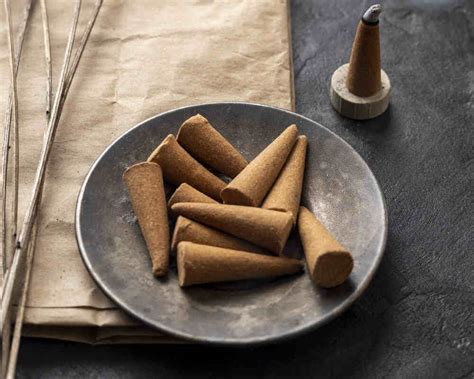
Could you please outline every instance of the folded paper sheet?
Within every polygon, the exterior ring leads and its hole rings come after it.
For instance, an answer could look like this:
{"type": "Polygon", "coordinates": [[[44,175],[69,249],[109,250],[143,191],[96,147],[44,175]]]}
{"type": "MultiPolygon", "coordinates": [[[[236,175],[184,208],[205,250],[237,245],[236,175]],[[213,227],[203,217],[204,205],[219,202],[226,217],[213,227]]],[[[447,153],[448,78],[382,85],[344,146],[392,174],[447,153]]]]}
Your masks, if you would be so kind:
{"type": "MultiPolygon", "coordinates": [[[[247,101],[268,104],[289,109],[293,108],[293,95],[287,0],[198,1],[146,0],[139,2],[105,1],[80,65],[65,107],[47,171],[45,191],[40,215],[39,232],[26,318],[25,332],[30,335],[83,341],[92,343],[111,342],[170,342],[170,337],[145,327],[120,311],[97,287],[85,269],[77,248],[74,232],[74,209],[80,185],[94,160],[114,139],[139,122],[160,112],[191,104],[221,101],[247,101]]],[[[28,199],[39,154],[44,117],[45,69],[39,4],[35,5],[26,39],[18,78],[21,139],[21,176],[20,205],[23,212],[28,199]]],[[[72,13],[72,3],[64,0],[49,0],[47,4],[51,31],[54,87],[59,74],[72,13]]],[[[0,40],[0,83],[8,83],[8,65],[6,39],[0,40]]],[[[85,0],[83,4],[80,33],[92,9],[92,0],[85,0]]],[[[23,0],[15,3],[14,20],[18,25],[23,0]]],[[[6,108],[7,86],[3,86],[0,100],[1,110],[6,108]]],[[[0,24],[0,34],[6,36],[5,22],[0,24]]]]}

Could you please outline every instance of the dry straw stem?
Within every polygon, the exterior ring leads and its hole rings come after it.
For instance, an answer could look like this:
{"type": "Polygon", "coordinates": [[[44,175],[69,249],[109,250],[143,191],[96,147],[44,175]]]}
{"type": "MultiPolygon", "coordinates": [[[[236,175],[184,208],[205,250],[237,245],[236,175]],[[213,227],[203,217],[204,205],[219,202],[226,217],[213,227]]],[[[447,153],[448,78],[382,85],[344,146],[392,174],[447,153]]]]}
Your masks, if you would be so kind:
{"type": "MultiPolygon", "coordinates": [[[[13,334],[9,356],[7,370],[7,377],[13,378],[15,375],[17,360],[20,344],[25,310],[28,293],[36,243],[37,227],[37,215],[35,215],[31,241],[27,250],[25,276],[22,287],[15,320],[13,334]]],[[[49,27],[47,11],[45,0],[40,0],[42,21],[45,57],[45,62],[47,81],[46,85],[45,108],[46,123],[44,131],[45,136],[50,116],[52,93],[52,70],[49,27]]],[[[42,196],[42,190],[41,192],[38,206],[39,208],[42,196]]]]}
{"type": "Polygon", "coordinates": [[[44,45],[47,81],[46,86],[46,114],[49,120],[49,115],[51,110],[52,90],[52,68],[51,57],[50,38],[49,25],[46,4],[46,0],[40,0],[41,12],[43,32],[44,45]]]}
{"type": "Polygon", "coordinates": [[[74,10],[73,20],[69,34],[64,61],[61,71],[59,83],[46,133],[34,183],[32,196],[27,208],[26,214],[21,229],[21,233],[16,246],[16,251],[10,268],[7,275],[2,295],[1,320],[2,332],[5,325],[5,320],[9,312],[12,301],[12,291],[16,283],[20,280],[17,276],[20,268],[20,264],[23,253],[28,248],[42,190],[46,168],[62,108],[81,57],[103,1],[101,0],[96,1],[94,11],[92,17],[87,26],[77,52],[71,65],[70,62],[80,11],[81,1],[77,0],[74,10]]]}
{"type": "MultiPolygon", "coordinates": [[[[27,215],[23,224],[22,231],[17,246],[15,258],[20,256],[23,251],[28,250],[25,272],[25,276],[16,321],[8,369],[8,378],[13,378],[15,374],[17,356],[20,342],[24,313],[24,309],[28,292],[29,281],[34,253],[34,240],[36,232],[33,227],[36,220],[36,212],[39,206],[41,200],[44,177],[44,171],[49,154],[49,150],[54,140],[54,135],[68,91],[72,82],[83,52],[85,48],[101,7],[103,0],[97,0],[91,18],[88,23],[84,32],[82,38],[71,65],[69,65],[73,45],[80,12],[81,1],[77,0],[73,17],[73,21],[70,32],[59,84],[55,99],[54,108],[45,135],[45,140],[36,179],[34,186],[34,190],[32,199],[29,205],[27,215]],[[32,246],[28,246],[30,241],[33,241],[32,246]],[[43,174],[39,176],[42,166],[43,174]]],[[[10,289],[2,296],[2,310],[4,310],[6,305],[11,305],[11,290],[15,282],[20,260],[18,257],[13,268],[9,273],[10,289]]],[[[4,315],[2,311],[2,327],[5,325],[3,321],[4,315]]],[[[46,56],[47,64],[50,65],[50,61],[46,56]]],[[[49,41],[49,27],[47,32],[49,41]]]]}
{"type": "Polygon", "coordinates": [[[17,310],[11,347],[9,355],[6,378],[14,378],[15,376],[16,366],[20,343],[25,310],[31,274],[32,264],[36,242],[37,225],[35,224],[32,231],[32,238],[31,243],[28,248],[27,255],[25,278],[21,292],[17,310]]]}
{"type": "MultiPolygon", "coordinates": [[[[18,190],[19,168],[19,147],[18,110],[17,87],[16,83],[17,79],[17,70],[15,66],[16,61],[14,51],[11,15],[10,0],[5,0],[4,5],[8,33],[7,34],[7,38],[9,50],[10,78],[11,87],[10,88],[11,100],[9,112],[10,117],[9,128],[13,124],[13,168],[14,172],[13,181],[13,194],[11,211],[12,213],[11,222],[11,230],[10,238],[12,242],[11,246],[14,246],[14,241],[16,237],[16,233],[18,212],[18,190]]],[[[11,258],[11,250],[9,245],[5,252],[5,266],[7,266],[11,258]]],[[[7,179],[7,175],[3,179],[6,183],[7,179]]]]}
{"type": "Polygon", "coordinates": [[[268,256],[236,250],[197,244],[190,242],[182,242],[178,244],[177,259],[179,286],[183,287],[198,284],[217,282],[231,281],[272,277],[294,274],[302,270],[303,266],[301,261],[293,259],[272,256],[268,256]]]}
{"type": "MultiPolygon", "coordinates": [[[[10,4],[9,0],[5,0],[4,5],[5,9],[8,37],[11,84],[7,104],[8,104],[2,149],[2,162],[1,177],[2,183],[0,195],[2,199],[2,213],[1,217],[2,223],[2,230],[0,252],[2,268],[0,271],[0,281],[3,289],[3,279],[9,263],[14,246],[16,236],[17,216],[18,192],[18,159],[19,155],[18,146],[18,127],[16,81],[23,45],[25,33],[30,16],[32,1],[27,2],[24,11],[17,42],[16,44],[17,48],[16,52],[14,51],[12,25],[10,17],[10,4]],[[10,137],[13,119],[13,125],[15,142],[14,159],[15,160],[14,193],[12,208],[12,222],[11,245],[7,247],[7,218],[6,209],[7,179],[9,160],[10,137]]],[[[11,333],[10,314],[6,311],[5,318],[8,323],[5,328],[1,330],[2,339],[1,360],[1,369],[2,377],[5,376],[10,348],[10,337],[11,333]]]]}
{"type": "Polygon", "coordinates": [[[10,48],[10,60],[12,63],[12,81],[9,93],[7,104],[6,118],[4,132],[2,148],[2,166],[0,175],[2,183],[0,191],[0,196],[2,203],[1,209],[2,231],[0,252],[2,267],[1,274],[1,279],[8,268],[7,243],[7,216],[6,212],[7,192],[7,178],[9,162],[9,151],[12,120],[16,121],[14,114],[16,111],[16,78],[21,57],[25,33],[30,15],[32,2],[31,0],[26,4],[23,15],[16,44],[17,48],[15,52],[13,61],[13,46],[11,46],[12,36],[12,31],[10,19],[10,2],[6,0],[4,4],[6,11],[8,30],[8,37],[10,48]]]}

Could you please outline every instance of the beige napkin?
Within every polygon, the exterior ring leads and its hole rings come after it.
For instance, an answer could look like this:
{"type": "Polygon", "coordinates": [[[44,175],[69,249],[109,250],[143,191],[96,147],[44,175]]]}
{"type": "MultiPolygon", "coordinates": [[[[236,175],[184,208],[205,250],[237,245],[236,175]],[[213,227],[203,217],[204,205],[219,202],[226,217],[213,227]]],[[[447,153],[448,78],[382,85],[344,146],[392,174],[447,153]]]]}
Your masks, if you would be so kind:
{"type": "MultiPolygon", "coordinates": [[[[86,271],[77,248],[74,231],[74,210],[79,188],[93,161],[114,139],[139,122],[161,112],[186,105],[227,100],[258,102],[289,109],[293,108],[293,92],[287,0],[222,0],[218,1],[190,0],[182,1],[168,0],[124,1],[106,0],[77,73],[64,110],[48,167],[39,225],[38,239],[27,311],[25,333],[29,335],[99,343],[126,342],[170,342],[171,338],[144,326],[124,314],[100,291],[86,271]]],[[[18,81],[19,89],[21,137],[21,178],[20,203],[23,212],[30,195],[32,181],[39,154],[44,123],[45,85],[45,72],[40,10],[37,3],[34,10],[24,49],[18,81]]],[[[54,90],[58,78],[72,14],[72,1],[47,0],[52,44],[54,90]]],[[[5,39],[1,37],[0,58],[0,81],[8,84],[8,57],[5,39]]],[[[83,0],[80,33],[92,10],[92,0],[83,0]]],[[[15,22],[19,20],[22,0],[15,5],[15,22]]],[[[8,86],[4,85],[1,105],[5,108],[8,86]]],[[[7,32],[3,21],[0,26],[2,37],[7,32]]]]}

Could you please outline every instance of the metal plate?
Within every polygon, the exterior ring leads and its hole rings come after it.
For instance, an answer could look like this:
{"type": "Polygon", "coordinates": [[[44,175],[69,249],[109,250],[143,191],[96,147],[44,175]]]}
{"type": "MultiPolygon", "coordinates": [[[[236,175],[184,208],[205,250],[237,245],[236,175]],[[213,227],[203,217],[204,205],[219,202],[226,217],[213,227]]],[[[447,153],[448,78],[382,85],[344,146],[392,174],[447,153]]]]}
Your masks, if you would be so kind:
{"type": "MultiPolygon", "coordinates": [[[[262,105],[239,103],[219,103],[187,107],[160,114],[136,126],[113,142],[94,164],[86,178],[79,195],[76,213],[76,232],[78,244],[84,261],[91,275],[106,294],[127,312],[147,324],[177,336],[196,341],[229,344],[241,344],[267,342],[295,335],[322,325],[338,315],[357,299],[366,288],[378,266],[385,246],[387,230],[387,216],[383,196],[375,178],[363,159],[343,140],[321,125],[295,113],[262,105]],[[173,258],[169,277],[159,280],[153,277],[147,251],[121,178],[124,170],[134,163],[145,160],[153,149],[170,133],[176,134],[181,122],[199,112],[250,160],[279,135],[289,124],[296,123],[301,134],[305,134],[309,141],[302,203],[315,213],[327,227],[354,254],[355,266],[348,282],[334,289],[328,290],[316,288],[306,274],[264,281],[255,281],[232,284],[199,286],[182,289],[178,286],[176,271],[173,258]]],[[[298,242],[293,240],[288,249],[295,255],[302,254],[298,242]]]]}

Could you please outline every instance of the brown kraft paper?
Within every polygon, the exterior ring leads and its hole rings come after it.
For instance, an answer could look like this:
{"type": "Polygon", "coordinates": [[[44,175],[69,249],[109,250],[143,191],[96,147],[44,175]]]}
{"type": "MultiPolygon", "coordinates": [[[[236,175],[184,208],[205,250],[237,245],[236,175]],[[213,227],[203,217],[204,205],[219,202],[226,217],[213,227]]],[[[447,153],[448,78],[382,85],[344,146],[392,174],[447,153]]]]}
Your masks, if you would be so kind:
{"type": "MultiPolygon", "coordinates": [[[[292,110],[294,106],[287,0],[248,0],[217,2],[160,0],[143,0],[139,2],[104,1],[65,104],[46,173],[44,193],[39,216],[38,235],[25,317],[24,334],[92,343],[149,342],[170,341],[171,337],[165,337],[122,312],[97,286],[84,266],[77,247],[74,228],[74,212],[80,187],[94,161],[112,141],[137,124],[159,113],[187,105],[224,101],[245,101],[265,104],[292,110]],[[107,338],[103,338],[103,328],[107,329],[107,338]]],[[[41,10],[39,6],[33,6],[20,64],[18,83],[20,139],[20,221],[29,200],[41,146],[45,121],[45,89],[46,85],[41,10]]],[[[64,55],[74,4],[63,0],[47,0],[52,47],[53,83],[57,81],[64,55]]],[[[0,81],[8,91],[9,73],[7,39],[0,38],[0,81]]],[[[94,5],[92,1],[83,1],[77,34],[81,34],[94,5]]],[[[24,1],[12,1],[12,15],[14,20],[20,21],[24,1]]],[[[0,109],[6,110],[8,96],[0,96],[0,109]]],[[[0,34],[6,37],[6,22],[1,22],[0,34]]],[[[0,135],[5,124],[0,123],[0,135]]]]}

